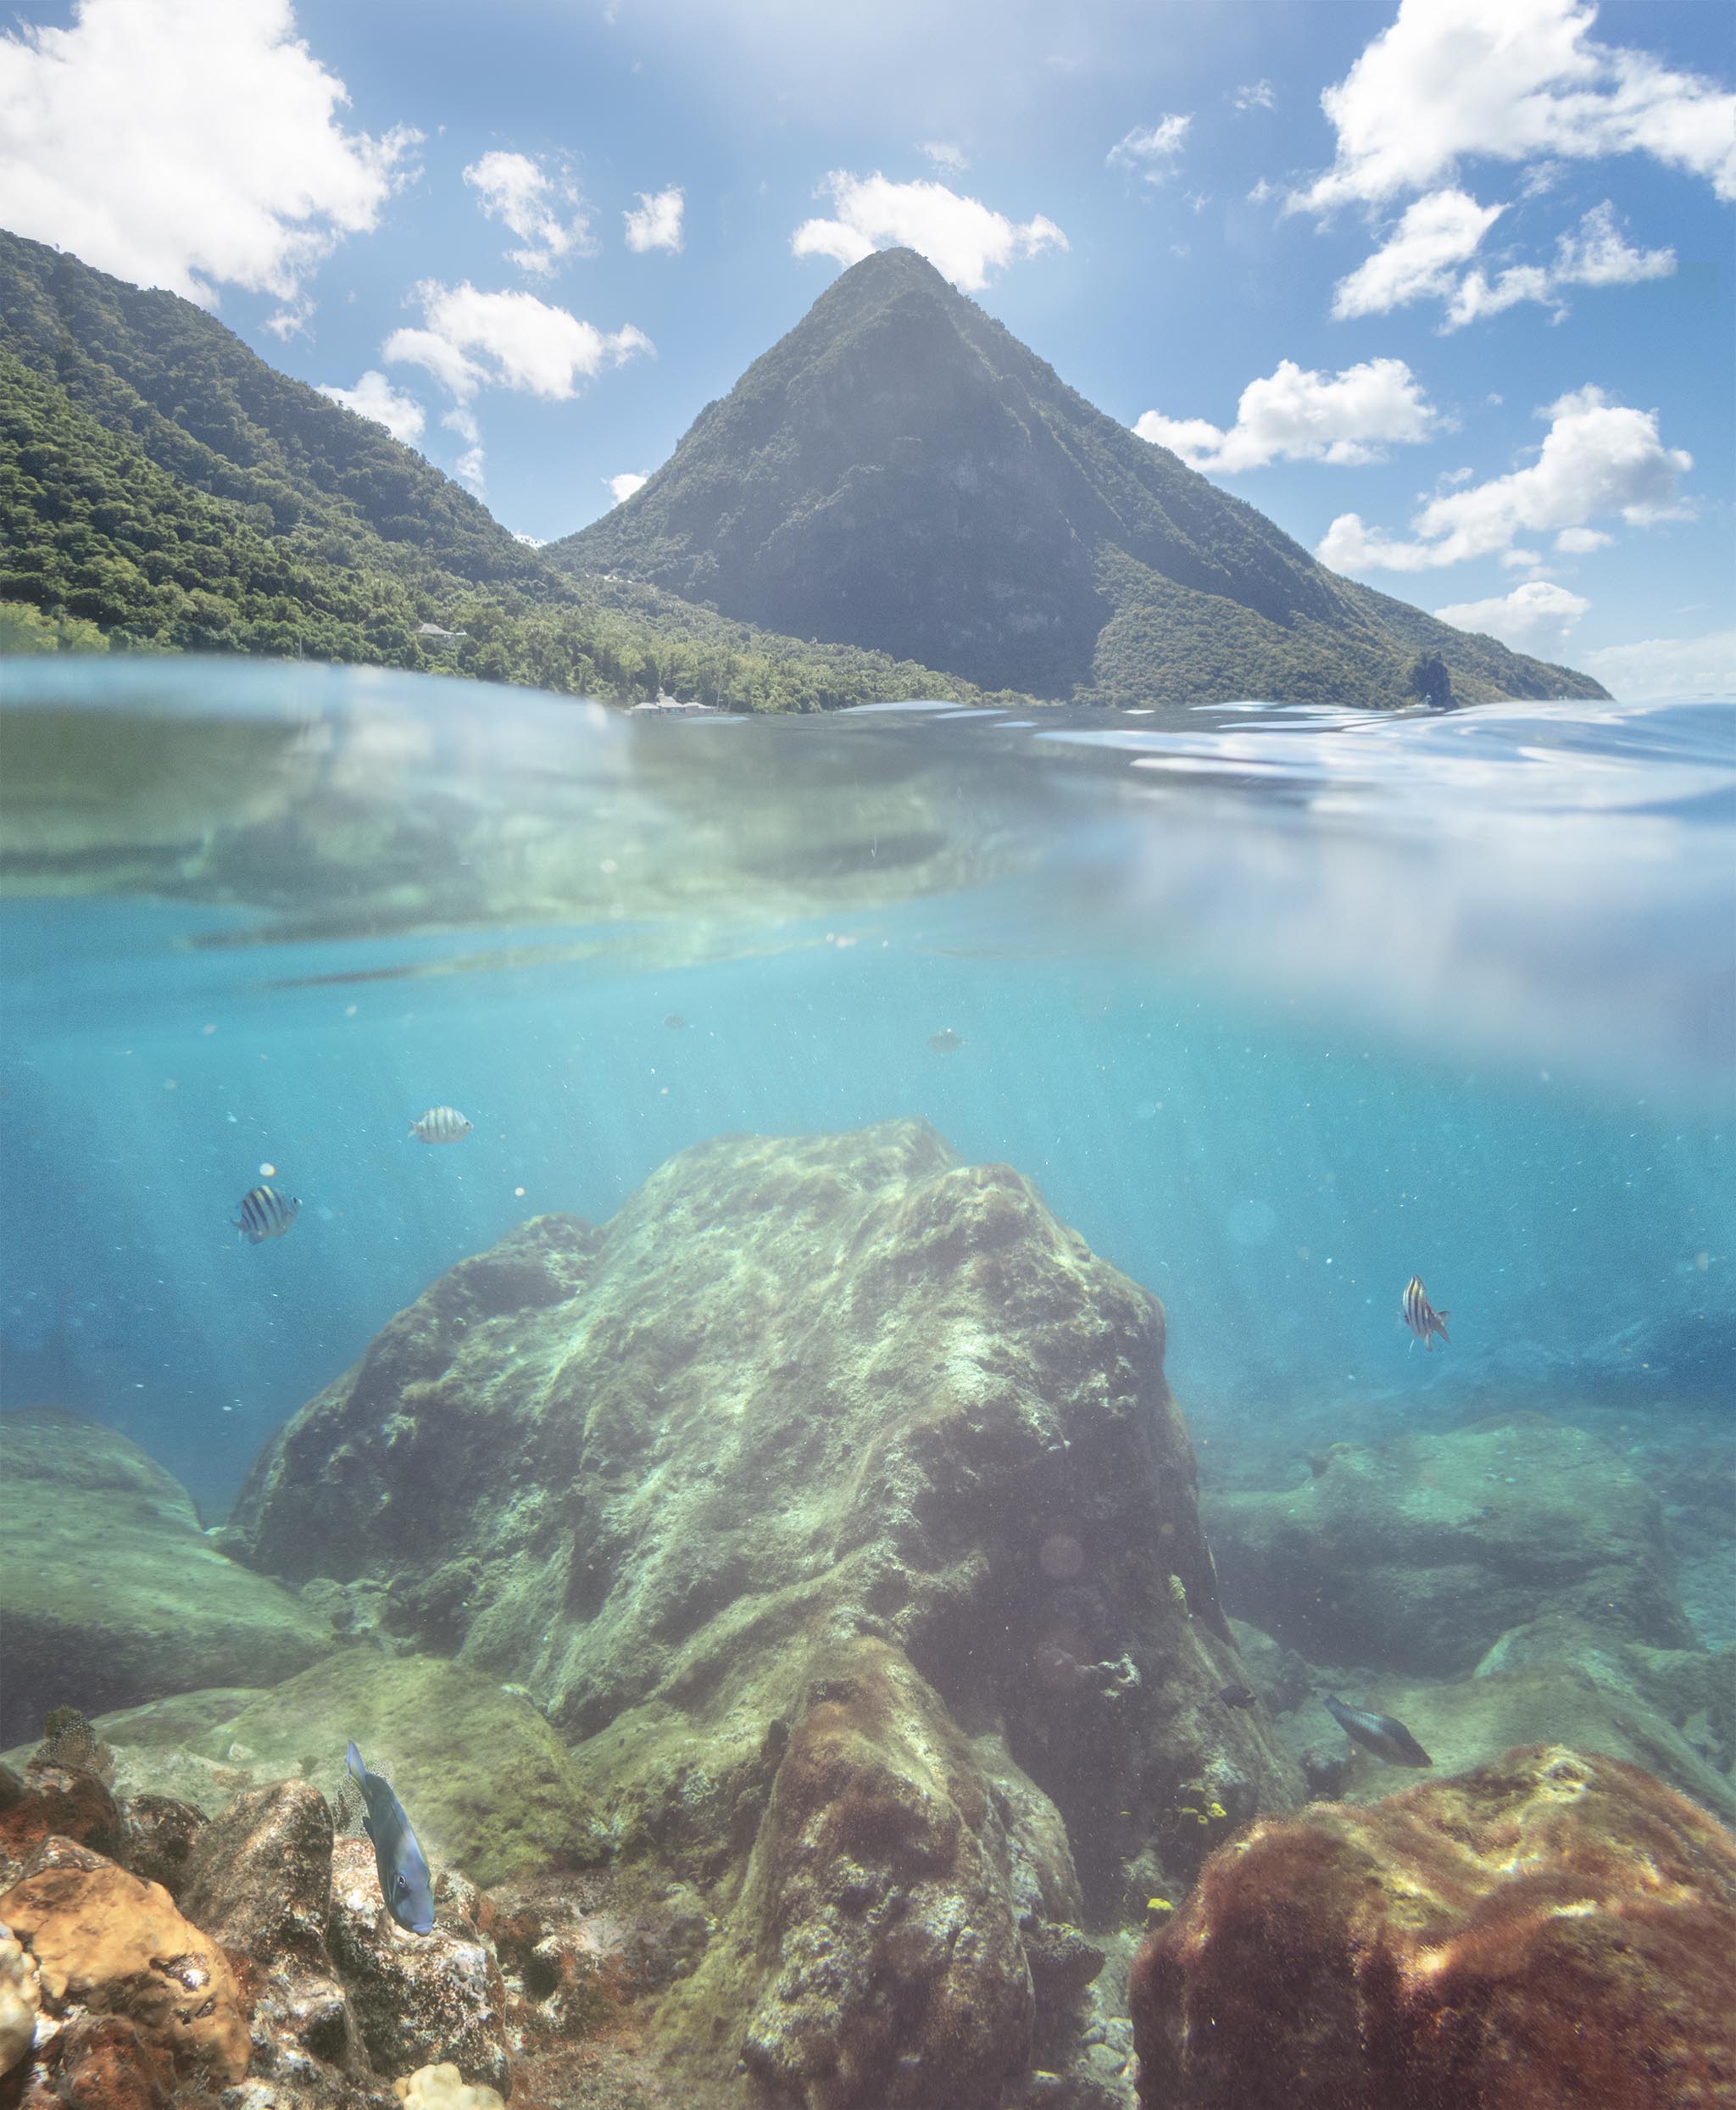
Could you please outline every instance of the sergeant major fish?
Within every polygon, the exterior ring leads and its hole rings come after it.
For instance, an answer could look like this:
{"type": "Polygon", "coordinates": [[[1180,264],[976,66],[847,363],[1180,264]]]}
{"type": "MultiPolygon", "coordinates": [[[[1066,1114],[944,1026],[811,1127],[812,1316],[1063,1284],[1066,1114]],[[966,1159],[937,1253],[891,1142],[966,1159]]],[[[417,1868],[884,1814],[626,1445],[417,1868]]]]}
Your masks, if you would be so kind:
{"type": "Polygon", "coordinates": [[[1395,1718],[1347,1706],[1331,1695],[1322,1695],[1323,1704],[1350,1739],[1388,1764],[1412,1768],[1430,1768],[1433,1762],[1409,1730],[1395,1718]]]}
{"type": "Polygon", "coordinates": [[[1432,1353],[1433,1337],[1437,1335],[1450,1345],[1445,1323],[1450,1314],[1449,1311],[1436,1311],[1430,1303],[1420,1278],[1413,1275],[1403,1293],[1400,1316],[1416,1337],[1423,1340],[1427,1352],[1432,1353]]]}
{"type": "Polygon", "coordinates": [[[440,1105],[430,1109],[410,1125],[409,1134],[426,1144],[442,1144],[458,1141],[472,1132],[474,1124],[454,1108],[448,1105],[440,1105]]]}
{"type": "Polygon", "coordinates": [[[254,1244],[283,1236],[294,1225],[301,1204],[298,1198],[280,1194],[270,1186],[262,1184],[248,1191],[238,1205],[238,1216],[230,1222],[254,1244]]]}
{"type": "Polygon", "coordinates": [[[353,1740],[347,1745],[347,1767],[365,1803],[363,1827],[374,1846],[377,1875],[382,1897],[393,1920],[413,1933],[427,1935],[434,1926],[430,1869],[402,1806],[388,1782],[368,1770],[353,1740]]]}

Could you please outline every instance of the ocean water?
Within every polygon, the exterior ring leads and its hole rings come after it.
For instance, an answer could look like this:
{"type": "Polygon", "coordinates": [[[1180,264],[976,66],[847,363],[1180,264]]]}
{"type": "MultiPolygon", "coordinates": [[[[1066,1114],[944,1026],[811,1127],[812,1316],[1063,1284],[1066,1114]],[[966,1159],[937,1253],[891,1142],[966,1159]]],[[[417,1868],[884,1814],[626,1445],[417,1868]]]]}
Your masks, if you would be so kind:
{"type": "MultiPolygon", "coordinates": [[[[1207,1487],[1288,1485],[1325,1445],[1453,1429],[1523,1407],[1580,1424],[1616,1448],[1672,1502],[1728,1473],[1736,1332],[1736,706],[1525,704],[1389,718],[1260,702],[1121,716],[899,707],[808,721],[662,715],[377,672],[279,665],[51,660],[0,670],[0,1405],[60,1404],[120,1429],[181,1479],[215,1526],[264,1443],[443,1270],[543,1211],[604,1221],[675,1151],[724,1133],[808,1133],[920,1116],[969,1161],[1012,1165],[1093,1247],[1164,1300],[1170,1379],[1195,1437],[1207,1487]],[[230,1227],[242,1197],[263,1177],[302,1202],[291,1233],[254,1248],[230,1227]],[[1425,1355],[1399,1314],[1412,1274],[1450,1317],[1451,1343],[1425,1355]],[[440,1103],[476,1123],[454,1147],[425,1149],[406,1129],[440,1103]]],[[[1708,1544],[1702,1500],[1681,1585],[1707,1647],[1733,1640],[1733,1527],[1708,1544]]]]}

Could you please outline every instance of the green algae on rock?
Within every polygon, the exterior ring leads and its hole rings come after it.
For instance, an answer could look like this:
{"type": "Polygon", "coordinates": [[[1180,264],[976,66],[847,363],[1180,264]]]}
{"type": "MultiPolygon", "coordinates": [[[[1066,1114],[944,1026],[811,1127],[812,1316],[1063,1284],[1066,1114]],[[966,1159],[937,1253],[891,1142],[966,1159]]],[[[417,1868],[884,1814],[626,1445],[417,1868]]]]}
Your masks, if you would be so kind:
{"type": "MultiPolygon", "coordinates": [[[[475,1670],[526,1686],[569,1737],[611,1850],[708,1888],[726,1949],[813,1936],[826,1882],[857,1882],[857,1850],[822,1825],[811,1845],[832,1871],[795,1873],[804,1771],[850,1744],[851,1771],[893,1835],[860,1882],[910,1923],[909,2013],[998,2015],[998,2044],[1022,2057],[1036,2011],[1071,1999],[1093,1967],[1074,1923],[1127,1907],[1130,1864],[1157,1834],[1177,1876],[1194,1867],[1216,1834],[1180,1812],[1216,1805],[1237,1820],[1297,1800],[1300,1779],[1255,1711],[1221,1701],[1241,1673],[1196,1511],[1192,1445],[1163,1377],[1164,1315],[1154,1299],[1092,1253],[1010,1167],[963,1166],[925,1123],[898,1121],[845,1136],[715,1139],[673,1158],[603,1228],[542,1216],[440,1279],[275,1439],[255,1468],[234,1517],[237,1540],[268,1573],[382,1585],[403,1623],[475,1670]],[[951,1915],[980,1947],[981,1984],[919,1934],[951,1915]],[[919,1886],[898,1855],[902,1825],[926,1872],[919,1886]],[[829,1723],[872,1714],[855,1744],[829,1723]]],[[[780,2019],[777,1975],[736,1968],[720,1950],[698,1973],[715,1999],[704,2042],[723,2086],[744,2052],[796,2086],[823,2024],[805,1979],[780,2019]]],[[[859,2050],[828,2085],[838,2108],[899,2100],[877,2045],[873,1983],[841,1980],[827,2027],[859,2050]]]]}
{"type": "Polygon", "coordinates": [[[1577,1615],[1613,1634],[1670,1649],[1692,1649],[1694,1638],[1676,1592],[1658,1500],[1610,1448],[1583,1430],[1529,1412],[1448,1433],[1413,1434],[1378,1448],[1333,1445],[1310,1480],[1291,1490],[1211,1495],[1205,1507],[1225,1595],[1238,1613],[1315,1662],[1352,1662],[1422,1677],[1466,1673],[1504,1632],[1549,1612],[1577,1615]]]}
{"type": "Polygon", "coordinates": [[[7,1674],[0,1701],[0,1739],[11,1743],[36,1738],[47,1710],[70,1702],[88,1715],[179,1691],[241,1681],[272,1682],[301,1669],[337,1645],[330,1628],[287,1590],[220,1554],[200,1530],[194,1506],[177,1482],[118,1433],[58,1408],[35,1406],[0,1417],[0,1597],[5,1606],[7,1674]]]}
{"type": "Polygon", "coordinates": [[[1279,2104],[1314,2110],[1674,2110],[1729,2103],[1736,2088],[1728,1962],[1736,1938],[1736,1841],[1701,1810],[1635,1767],[1536,1745],[1456,1779],[1432,1781],[1366,1807],[1314,1804],[1293,1818],[1260,1822],[1211,1857],[1188,1906],[1143,1949],[1132,1978],[1132,2008],[1145,2110],[1241,2110],[1279,2104]]]}

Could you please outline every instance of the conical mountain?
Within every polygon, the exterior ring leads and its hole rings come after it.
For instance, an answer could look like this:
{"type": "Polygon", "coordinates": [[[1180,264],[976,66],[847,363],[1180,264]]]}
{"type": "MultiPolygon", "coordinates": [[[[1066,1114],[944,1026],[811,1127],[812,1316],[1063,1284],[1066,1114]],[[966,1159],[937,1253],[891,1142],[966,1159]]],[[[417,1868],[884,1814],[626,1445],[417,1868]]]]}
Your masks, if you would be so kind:
{"type": "Polygon", "coordinates": [[[1263,515],[1093,407],[1025,346],[910,249],[871,254],[834,281],[799,325],[751,366],[727,397],[704,409],[667,463],[624,505],[543,554],[557,564],[643,582],[780,632],[876,648],[993,688],[1124,703],[1265,696],[1382,704],[1404,701],[1417,655],[1438,654],[1461,699],[1602,695],[1594,681],[1468,634],[1328,571],[1263,515]]]}

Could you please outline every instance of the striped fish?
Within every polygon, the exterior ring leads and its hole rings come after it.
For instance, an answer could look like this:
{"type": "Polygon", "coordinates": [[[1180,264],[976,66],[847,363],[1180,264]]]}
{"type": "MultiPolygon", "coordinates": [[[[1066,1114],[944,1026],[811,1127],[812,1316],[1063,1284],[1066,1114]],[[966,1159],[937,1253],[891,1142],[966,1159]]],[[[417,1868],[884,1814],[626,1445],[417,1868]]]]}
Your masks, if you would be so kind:
{"type": "Polygon", "coordinates": [[[353,1740],[347,1745],[346,1762],[348,1774],[356,1784],[366,1806],[362,1824],[375,1849],[377,1875],[384,1902],[393,1920],[413,1933],[426,1935],[432,1929],[434,1914],[429,1867],[398,1798],[387,1780],[368,1770],[353,1740]]]}
{"type": "Polygon", "coordinates": [[[454,1108],[448,1105],[440,1105],[430,1109],[410,1125],[409,1134],[426,1144],[448,1144],[460,1139],[472,1132],[474,1124],[454,1108]]]}
{"type": "Polygon", "coordinates": [[[1450,1345],[1445,1322],[1451,1314],[1449,1311],[1436,1311],[1430,1303],[1420,1278],[1414,1275],[1405,1287],[1401,1303],[1401,1317],[1416,1338],[1423,1340],[1427,1352],[1432,1353],[1433,1338],[1437,1335],[1450,1345]]]}
{"type": "Polygon", "coordinates": [[[253,1244],[283,1236],[294,1225],[301,1204],[298,1198],[280,1194],[270,1186],[262,1184],[250,1190],[241,1201],[237,1217],[230,1221],[253,1244]]]}

